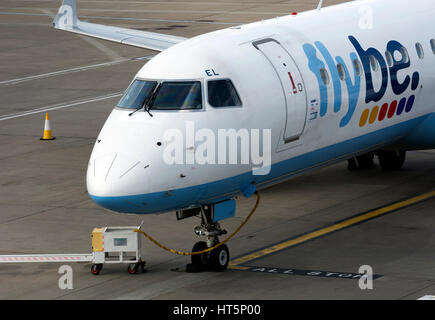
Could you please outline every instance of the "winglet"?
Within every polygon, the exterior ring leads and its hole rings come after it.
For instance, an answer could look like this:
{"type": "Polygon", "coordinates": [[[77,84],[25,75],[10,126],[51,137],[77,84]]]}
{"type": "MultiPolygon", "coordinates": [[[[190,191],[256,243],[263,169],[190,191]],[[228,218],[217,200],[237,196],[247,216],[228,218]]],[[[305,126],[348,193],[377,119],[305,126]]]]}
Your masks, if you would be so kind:
{"type": "Polygon", "coordinates": [[[59,9],[58,13],[55,17],[53,21],[53,27],[57,29],[69,30],[73,28],[78,25],[77,24],[78,19],[77,17],[76,0],[63,0],[62,6],[59,9]]]}
{"type": "Polygon", "coordinates": [[[62,6],[60,8],[52,23],[53,27],[57,29],[114,42],[158,51],[162,51],[182,41],[187,40],[185,38],[163,34],[137,30],[97,24],[79,20],[77,16],[76,0],[63,0],[62,6]]]}

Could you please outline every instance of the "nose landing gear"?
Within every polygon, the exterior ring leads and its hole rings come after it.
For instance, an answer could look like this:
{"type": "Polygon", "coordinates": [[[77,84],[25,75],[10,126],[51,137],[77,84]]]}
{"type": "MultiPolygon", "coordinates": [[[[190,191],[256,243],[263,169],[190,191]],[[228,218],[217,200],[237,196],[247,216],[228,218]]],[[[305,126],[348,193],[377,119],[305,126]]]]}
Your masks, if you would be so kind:
{"type": "MultiPolygon", "coordinates": [[[[224,244],[214,249],[214,250],[191,256],[191,263],[186,266],[186,272],[216,271],[218,272],[226,270],[230,259],[229,250],[227,246],[224,244]]],[[[203,206],[201,209],[201,225],[194,228],[195,234],[199,236],[205,236],[207,240],[198,242],[193,247],[192,252],[198,252],[206,250],[213,247],[219,243],[219,239],[218,236],[227,234],[227,231],[222,229],[218,222],[213,221],[211,206],[203,206]]]]}
{"type": "Polygon", "coordinates": [[[234,232],[220,243],[218,237],[227,233],[227,231],[222,229],[217,221],[225,219],[235,215],[235,200],[229,200],[211,205],[204,205],[198,208],[177,211],[177,219],[181,220],[192,216],[201,215],[201,225],[194,228],[195,233],[199,236],[205,236],[208,241],[201,241],[195,244],[192,252],[183,252],[168,248],[159,242],[142,230],[138,229],[132,230],[142,234],[156,245],[165,250],[174,254],[186,256],[192,256],[191,264],[187,264],[186,272],[198,272],[207,270],[222,271],[226,270],[228,266],[230,257],[228,247],[224,244],[238,233],[249,220],[257,209],[260,202],[260,194],[252,188],[252,193],[244,192],[244,196],[249,197],[255,193],[257,197],[256,203],[250,213],[234,232]],[[213,209],[218,205],[220,205],[216,213],[213,209]]]}

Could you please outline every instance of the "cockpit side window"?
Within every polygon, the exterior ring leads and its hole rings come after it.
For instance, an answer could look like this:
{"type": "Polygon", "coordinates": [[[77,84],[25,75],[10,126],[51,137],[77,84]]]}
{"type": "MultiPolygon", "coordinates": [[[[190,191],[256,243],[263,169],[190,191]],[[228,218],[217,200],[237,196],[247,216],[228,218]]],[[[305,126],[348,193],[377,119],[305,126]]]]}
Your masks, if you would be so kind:
{"type": "Polygon", "coordinates": [[[223,107],[232,107],[241,106],[242,104],[238,94],[231,80],[227,79],[222,80],[214,80],[208,81],[208,101],[210,105],[216,108],[223,107]]]}
{"type": "Polygon", "coordinates": [[[146,99],[153,91],[157,84],[157,81],[148,81],[135,79],[127,89],[122,97],[119,102],[117,106],[121,108],[133,109],[137,109],[141,107],[146,99]]]}

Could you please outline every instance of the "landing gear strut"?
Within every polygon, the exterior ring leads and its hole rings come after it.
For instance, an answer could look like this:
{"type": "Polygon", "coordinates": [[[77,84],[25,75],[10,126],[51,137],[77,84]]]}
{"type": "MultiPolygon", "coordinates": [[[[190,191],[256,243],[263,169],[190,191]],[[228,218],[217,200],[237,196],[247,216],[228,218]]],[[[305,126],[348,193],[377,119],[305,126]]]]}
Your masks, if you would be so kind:
{"type": "Polygon", "coordinates": [[[362,169],[370,169],[374,167],[374,153],[368,153],[363,155],[362,155],[352,158],[348,160],[348,170],[350,171],[354,171],[362,169]]]}
{"type": "MultiPolygon", "coordinates": [[[[377,150],[376,154],[379,160],[379,163],[383,170],[387,171],[391,171],[400,170],[403,166],[406,156],[406,151],[402,150],[377,150]]],[[[369,169],[374,167],[374,158],[375,152],[365,154],[349,159],[348,160],[348,171],[354,171],[364,169],[369,169]]]]}
{"type": "MultiPolygon", "coordinates": [[[[191,264],[187,265],[186,270],[187,272],[216,271],[220,272],[226,270],[229,262],[230,257],[228,247],[224,244],[219,247],[211,251],[191,256],[191,264]]],[[[213,221],[213,214],[211,206],[206,205],[201,207],[201,225],[194,228],[195,235],[206,237],[206,241],[197,242],[193,247],[192,252],[197,252],[205,250],[219,244],[219,236],[222,235],[227,234],[227,231],[222,229],[218,222],[213,221]]]]}

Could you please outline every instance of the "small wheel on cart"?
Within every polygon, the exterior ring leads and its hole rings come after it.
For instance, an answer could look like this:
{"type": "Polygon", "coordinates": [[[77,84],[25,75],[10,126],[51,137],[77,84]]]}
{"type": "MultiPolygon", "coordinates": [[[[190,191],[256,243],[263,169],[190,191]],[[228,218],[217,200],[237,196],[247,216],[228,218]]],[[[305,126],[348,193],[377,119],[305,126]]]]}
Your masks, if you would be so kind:
{"type": "Polygon", "coordinates": [[[103,267],[103,265],[101,264],[93,264],[91,268],[91,273],[94,275],[98,275],[102,269],[103,267]]]}
{"type": "Polygon", "coordinates": [[[127,269],[129,274],[136,274],[138,269],[138,264],[132,264],[130,265],[129,265],[127,269]]]}

